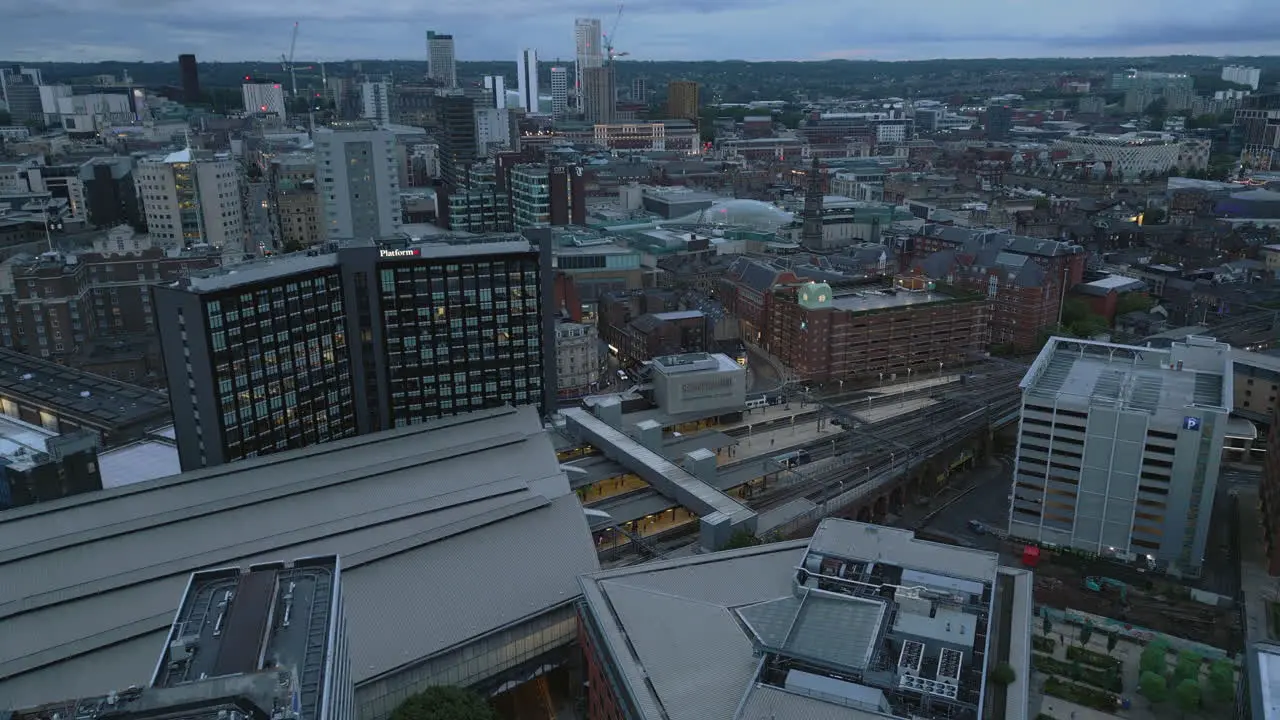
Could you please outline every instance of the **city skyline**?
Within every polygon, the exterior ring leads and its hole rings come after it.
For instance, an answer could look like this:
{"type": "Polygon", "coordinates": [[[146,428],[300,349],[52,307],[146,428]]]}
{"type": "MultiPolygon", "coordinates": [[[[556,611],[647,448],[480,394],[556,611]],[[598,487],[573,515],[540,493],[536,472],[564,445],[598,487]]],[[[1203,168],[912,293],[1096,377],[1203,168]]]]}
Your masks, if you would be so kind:
{"type": "MultiPolygon", "coordinates": [[[[989,58],[1257,54],[1273,53],[1279,22],[1260,0],[1226,0],[1208,16],[1200,3],[1135,0],[1122,16],[1100,0],[1065,6],[1045,6],[1017,0],[982,0],[979,7],[927,0],[907,23],[894,6],[835,6],[802,0],[787,8],[787,19],[810,13],[825,18],[820,26],[779,27],[777,7],[755,0],[720,8],[705,0],[678,2],[661,0],[628,8],[617,27],[617,44],[635,60],[773,60],[989,58]],[[1049,28],[1038,35],[1032,28],[1049,28]]],[[[298,60],[419,59],[423,55],[422,38],[426,28],[455,35],[459,61],[509,59],[531,37],[539,37],[539,57],[571,59],[575,55],[573,26],[576,17],[598,17],[606,34],[614,27],[617,5],[567,0],[550,3],[495,3],[483,0],[425,15],[414,2],[392,0],[375,8],[325,0],[305,5],[263,6],[243,0],[229,0],[219,5],[220,14],[212,17],[204,8],[174,2],[142,3],[135,0],[46,0],[11,13],[0,31],[0,46],[9,47],[12,61],[169,60],[190,51],[203,61],[265,60],[287,51],[292,23],[301,23],[297,52],[298,60]],[[67,22],[67,17],[91,13],[94,23],[67,22]],[[501,20],[522,17],[518,26],[501,20]]]]}

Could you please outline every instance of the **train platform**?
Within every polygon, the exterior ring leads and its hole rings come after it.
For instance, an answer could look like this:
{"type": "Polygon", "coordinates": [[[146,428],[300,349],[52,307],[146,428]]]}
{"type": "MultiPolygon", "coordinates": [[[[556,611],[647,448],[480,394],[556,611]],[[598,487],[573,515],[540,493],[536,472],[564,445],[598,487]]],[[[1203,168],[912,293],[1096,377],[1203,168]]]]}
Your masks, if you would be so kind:
{"type": "Polygon", "coordinates": [[[882,397],[897,394],[911,392],[924,389],[956,383],[960,381],[961,376],[956,374],[945,374],[939,377],[935,374],[934,376],[908,382],[899,383],[873,388],[869,388],[865,391],[874,396],[882,397]]]}
{"type": "MultiPolygon", "coordinates": [[[[643,538],[660,534],[691,523],[697,523],[700,517],[683,507],[671,507],[621,524],[626,530],[643,538]]],[[[631,540],[623,533],[610,528],[593,530],[598,552],[629,544],[631,540]]]]}
{"type": "Polygon", "coordinates": [[[921,411],[938,404],[938,400],[931,398],[914,398],[900,402],[849,413],[864,423],[871,424],[879,423],[903,415],[921,411]]]}

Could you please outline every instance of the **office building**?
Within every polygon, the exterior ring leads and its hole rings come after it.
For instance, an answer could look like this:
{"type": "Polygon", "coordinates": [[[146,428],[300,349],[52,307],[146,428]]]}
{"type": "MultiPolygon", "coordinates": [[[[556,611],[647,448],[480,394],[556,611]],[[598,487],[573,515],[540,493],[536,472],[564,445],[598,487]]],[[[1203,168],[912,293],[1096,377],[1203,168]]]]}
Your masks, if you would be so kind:
{"type": "Polygon", "coordinates": [[[394,133],[367,123],[344,124],[318,129],[313,134],[326,238],[331,241],[369,243],[397,235],[401,226],[399,187],[399,167],[394,133]]]}
{"type": "Polygon", "coordinates": [[[616,121],[616,93],[614,68],[612,64],[607,64],[601,67],[589,68],[583,71],[584,83],[582,93],[583,97],[584,119],[594,125],[607,125],[616,121]]]}
{"type": "Polygon", "coordinates": [[[1112,75],[1111,90],[1124,92],[1124,110],[1128,113],[1142,113],[1155,101],[1163,99],[1166,112],[1179,112],[1190,108],[1195,97],[1193,77],[1183,73],[1167,73],[1129,69],[1112,75]]]}
{"type": "Polygon", "coordinates": [[[490,101],[490,106],[499,109],[507,109],[507,102],[506,81],[504,76],[498,75],[489,75],[484,76],[482,85],[484,89],[486,100],[490,101]]]}
{"type": "Polygon", "coordinates": [[[452,230],[476,233],[504,233],[513,231],[511,215],[511,198],[505,182],[499,183],[496,162],[487,161],[470,166],[465,184],[457,187],[440,188],[437,192],[437,202],[442,204],[440,224],[452,230]]]}
{"type": "Polygon", "coordinates": [[[426,35],[427,39],[428,65],[428,78],[447,88],[457,88],[456,63],[454,39],[452,35],[440,34],[429,30],[426,35]]]}
{"type": "Polygon", "coordinates": [[[983,115],[983,121],[986,138],[993,141],[1005,141],[1009,139],[1013,126],[1013,109],[1005,105],[995,105],[987,107],[983,115]]]}
{"type": "Polygon", "coordinates": [[[998,554],[917,540],[911,531],[834,519],[823,520],[811,539],[653,562],[583,576],[579,640],[586,662],[586,717],[590,720],[655,720],[691,718],[866,720],[900,718],[979,718],[994,699],[989,673],[1003,661],[1013,666],[1015,680],[999,690],[996,717],[1023,717],[1031,680],[1029,644],[1034,605],[1032,573],[1000,566],[998,554]]]}
{"type": "Polygon", "coordinates": [[[236,161],[228,154],[194,150],[189,148],[162,156],[153,156],[140,161],[133,172],[137,195],[140,199],[147,227],[151,237],[175,248],[203,244],[234,252],[244,247],[244,229],[239,181],[240,172],[236,161]]]}
{"type": "Polygon", "coordinates": [[[444,183],[454,189],[465,184],[469,167],[478,159],[476,110],[473,99],[459,96],[440,97],[437,102],[437,116],[440,126],[438,137],[440,173],[444,183]]]}
{"type": "Polygon", "coordinates": [[[1221,79],[1225,81],[1248,86],[1255,91],[1259,90],[1261,75],[1261,71],[1259,68],[1231,65],[1223,67],[1221,73],[1221,79]]]}
{"type": "Polygon", "coordinates": [[[576,224],[585,225],[585,191],[583,173],[581,166],[521,164],[514,167],[509,174],[508,187],[510,192],[513,224],[516,229],[576,224]]]}
{"type": "Polygon", "coordinates": [[[361,100],[361,118],[370,121],[379,126],[383,126],[391,122],[391,83],[384,81],[366,81],[361,84],[360,94],[361,100]]]}
{"type": "Polygon", "coordinates": [[[1160,566],[1195,575],[1202,567],[1228,416],[1232,408],[1231,346],[1206,338],[1191,336],[1165,350],[1052,337],[1022,380],[1023,397],[1009,530],[1012,536],[1124,559],[1143,557],[1160,566]]]}
{"type": "Polygon", "coordinates": [[[503,109],[484,107],[476,107],[474,111],[474,119],[476,131],[476,158],[488,157],[499,151],[511,149],[511,126],[510,111],[503,109]]]}
{"type": "Polygon", "coordinates": [[[520,52],[517,63],[518,85],[521,107],[529,114],[537,114],[539,110],[539,79],[538,58],[536,50],[527,48],[520,52]]]}
{"type": "Polygon", "coordinates": [[[32,123],[44,128],[45,120],[41,89],[40,70],[14,66],[10,68],[0,69],[0,95],[4,100],[13,123],[18,124],[32,123]]]}
{"type": "Polygon", "coordinates": [[[608,371],[605,352],[595,325],[571,322],[560,322],[556,327],[557,363],[557,395],[560,400],[582,397],[595,391],[608,371]]]}
{"type": "Polygon", "coordinates": [[[183,102],[188,103],[199,103],[201,92],[199,81],[197,58],[194,54],[181,54],[178,60],[183,102]]]}
{"type": "Polygon", "coordinates": [[[673,80],[668,83],[668,117],[672,119],[684,119],[697,122],[700,113],[699,88],[697,81],[673,80]]]}
{"type": "Polygon", "coordinates": [[[554,118],[562,119],[567,115],[568,101],[568,79],[567,68],[561,67],[551,67],[550,72],[550,78],[552,102],[552,113],[554,118]]]}
{"type": "Polygon", "coordinates": [[[1234,124],[1242,140],[1241,162],[1257,171],[1266,172],[1280,169],[1280,93],[1268,93],[1244,98],[1240,108],[1236,110],[1234,124]]]}
{"type": "Polygon", "coordinates": [[[314,157],[311,153],[289,153],[272,158],[267,179],[269,186],[269,202],[275,226],[275,234],[279,247],[287,251],[305,249],[324,241],[323,210],[316,184],[316,169],[314,157]]]}
{"type": "Polygon", "coordinates": [[[79,174],[85,189],[85,199],[88,225],[97,229],[108,229],[125,223],[138,231],[146,230],[145,217],[133,175],[134,167],[132,157],[93,158],[81,166],[79,174]]]}
{"type": "Polygon", "coordinates": [[[157,314],[182,468],[195,469],[504,404],[549,406],[544,394],[555,390],[544,381],[544,367],[554,372],[553,346],[543,347],[541,252],[523,240],[389,249],[375,246],[343,248],[336,253],[294,256],[246,264],[195,276],[155,291],[157,314]]]}
{"type": "Polygon", "coordinates": [[[90,430],[72,430],[64,435],[15,419],[0,416],[0,511],[103,489],[98,460],[98,434],[90,430]]]}
{"type": "Polygon", "coordinates": [[[643,77],[637,77],[633,79],[631,87],[631,101],[638,103],[648,103],[648,80],[643,77]]]}
{"type": "Polygon", "coordinates": [[[601,20],[594,18],[577,18],[575,22],[575,78],[574,87],[580,103],[585,86],[585,78],[584,71],[591,68],[598,68],[604,66],[604,52],[601,20]]]}
{"type": "MultiPolygon", "coordinates": [[[[299,555],[345,557],[340,586],[358,718],[384,720],[409,695],[434,685],[473,687],[485,694],[569,661],[576,632],[577,575],[598,569],[595,550],[581,507],[557,461],[551,441],[533,408],[499,408],[235,465],[149,481],[146,486],[110,489],[66,499],[39,513],[11,513],[0,526],[0,617],[7,641],[0,643],[0,694],[8,708],[21,708],[146,684],[156,671],[158,653],[168,646],[178,598],[192,572],[299,555]]],[[[289,629],[308,629],[301,583],[296,588],[289,629]]],[[[282,624],[288,585],[279,586],[275,619],[282,624]]],[[[219,597],[207,607],[215,615],[219,597]]]]}
{"type": "Polygon", "coordinates": [[[245,112],[249,114],[274,114],[282,120],[287,119],[284,89],[280,83],[258,82],[247,82],[242,85],[242,99],[245,112]]]}

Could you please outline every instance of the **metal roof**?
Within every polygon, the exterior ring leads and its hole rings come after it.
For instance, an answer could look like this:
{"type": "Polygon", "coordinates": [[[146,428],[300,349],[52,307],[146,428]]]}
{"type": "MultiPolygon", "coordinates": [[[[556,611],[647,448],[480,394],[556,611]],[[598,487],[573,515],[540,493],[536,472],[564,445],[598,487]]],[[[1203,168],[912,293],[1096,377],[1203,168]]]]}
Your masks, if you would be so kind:
{"type": "Polygon", "coordinates": [[[181,470],[177,449],[174,444],[150,439],[140,441],[99,453],[98,458],[103,487],[112,488],[180,474],[181,470]]]}
{"type": "Polygon", "coordinates": [[[916,539],[913,532],[901,529],[835,520],[825,518],[816,530],[809,547],[810,552],[821,555],[879,563],[883,562],[906,569],[934,572],[950,577],[993,583],[997,574],[998,557],[996,553],[979,551],[916,539]]]}
{"type": "Polygon", "coordinates": [[[731,720],[758,668],[750,638],[734,618],[732,608],[790,596],[792,571],[802,560],[806,541],[794,541],[697,557],[663,561],[587,575],[581,579],[586,611],[593,617],[621,677],[644,720],[731,720]]]}
{"type": "Polygon", "coordinates": [[[734,720],[777,720],[781,718],[804,718],[804,720],[885,720],[885,715],[809,697],[771,686],[760,684],[753,688],[734,720]]]}
{"type": "Polygon", "coordinates": [[[0,514],[0,575],[15,581],[0,583],[0,696],[20,707],[147,681],[191,571],[326,554],[342,556],[353,679],[363,682],[575,598],[578,575],[599,568],[586,521],[534,409],[494,409],[35,505],[0,514]]]}

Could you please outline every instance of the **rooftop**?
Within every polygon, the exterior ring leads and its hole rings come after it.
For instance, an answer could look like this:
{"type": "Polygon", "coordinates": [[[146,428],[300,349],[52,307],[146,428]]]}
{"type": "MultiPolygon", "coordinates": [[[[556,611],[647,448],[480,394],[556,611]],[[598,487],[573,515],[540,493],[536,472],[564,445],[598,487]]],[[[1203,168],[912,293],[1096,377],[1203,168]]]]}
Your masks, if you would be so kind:
{"type": "Polygon", "coordinates": [[[25,400],[34,405],[97,427],[118,428],[135,424],[159,423],[168,419],[170,411],[168,400],[162,393],[64,366],[11,350],[0,349],[0,394],[21,402],[25,400]]]}
{"type": "Polygon", "coordinates": [[[1188,336],[1185,342],[1175,342],[1168,350],[1052,337],[1020,383],[1029,402],[1038,400],[1054,406],[1061,403],[1079,407],[1104,407],[1180,419],[1188,411],[1198,409],[1226,414],[1231,410],[1232,354],[1230,346],[1208,338],[1188,336]]]}
{"type": "Polygon", "coordinates": [[[180,474],[181,470],[176,444],[156,439],[144,439],[99,453],[98,460],[103,488],[113,488],[180,474]]]}
{"type": "Polygon", "coordinates": [[[277,669],[301,680],[299,704],[302,719],[319,720],[325,674],[332,667],[328,660],[333,653],[330,630],[342,620],[332,614],[339,587],[339,564],[337,556],[307,558],[290,563],[275,563],[252,566],[244,571],[237,567],[193,573],[183,596],[151,683],[153,687],[174,687],[207,678],[277,669]]]}
{"type": "Polygon", "coordinates": [[[340,555],[353,680],[358,684],[574,600],[578,575],[599,567],[586,521],[533,407],[494,409],[39,504],[0,514],[0,576],[15,580],[0,584],[0,696],[18,708],[147,682],[174,617],[174,604],[193,571],[276,560],[286,546],[293,556],[340,555]]]}
{"type": "Polygon", "coordinates": [[[919,541],[908,531],[831,519],[823,521],[812,539],[657,562],[587,575],[581,579],[589,630],[622,689],[644,720],[763,720],[785,718],[848,720],[889,717],[977,717],[982,703],[989,628],[998,569],[996,554],[919,541]]]}
{"type": "Polygon", "coordinates": [[[832,306],[837,309],[852,312],[863,312],[899,308],[954,300],[955,298],[940,292],[926,291],[912,291],[884,288],[837,293],[833,295],[832,306]]]}

